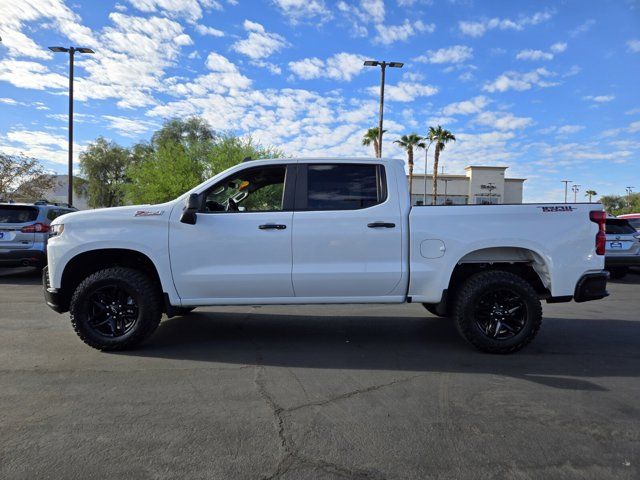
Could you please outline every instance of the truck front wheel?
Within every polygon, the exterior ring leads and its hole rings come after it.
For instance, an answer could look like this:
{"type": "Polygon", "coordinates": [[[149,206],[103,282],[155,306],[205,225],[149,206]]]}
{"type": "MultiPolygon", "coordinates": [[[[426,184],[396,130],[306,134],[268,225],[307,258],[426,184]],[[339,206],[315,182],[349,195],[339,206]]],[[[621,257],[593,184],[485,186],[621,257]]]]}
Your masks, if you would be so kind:
{"type": "Polygon", "coordinates": [[[162,315],[160,291],[147,275],[137,270],[123,267],[110,267],[94,273],[81,282],[73,294],[70,306],[70,311],[72,326],[80,338],[91,347],[101,350],[122,350],[136,346],[150,336],[158,326],[162,315]]]}
{"type": "Polygon", "coordinates": [[[459,291],[455,301],[454,316],[458,331],[466,340],[481,351],[492,353],[511,353],[521,349],[533,340],[542,323],[542,306],[537,294],[530,284],[520,277],[512,273],[503,271],[485,271],[474,275],[467,279],[459,291]]]}

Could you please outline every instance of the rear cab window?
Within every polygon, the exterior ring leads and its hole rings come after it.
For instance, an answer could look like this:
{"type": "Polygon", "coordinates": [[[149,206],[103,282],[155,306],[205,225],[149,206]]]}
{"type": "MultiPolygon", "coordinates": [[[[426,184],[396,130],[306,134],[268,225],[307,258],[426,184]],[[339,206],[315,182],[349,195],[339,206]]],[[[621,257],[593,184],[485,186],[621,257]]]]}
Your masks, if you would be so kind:
{"type": "Polygon", "coordinates": [[[318,164],[299,164],[298,173],[298,185],[295,210],[319,211],[334,210],[355,210],[367,208],[383,203],[387,197],[385,172],[383,165],[373,164],[340,164],[336,163],[318,164]]]}
{"type": "Polygon", "coordinates": [[[15,224],[31,222],[35,221],[38,216],[38,209],[35,207],[19,205],[0,205],[0,224],[15,224]]]}

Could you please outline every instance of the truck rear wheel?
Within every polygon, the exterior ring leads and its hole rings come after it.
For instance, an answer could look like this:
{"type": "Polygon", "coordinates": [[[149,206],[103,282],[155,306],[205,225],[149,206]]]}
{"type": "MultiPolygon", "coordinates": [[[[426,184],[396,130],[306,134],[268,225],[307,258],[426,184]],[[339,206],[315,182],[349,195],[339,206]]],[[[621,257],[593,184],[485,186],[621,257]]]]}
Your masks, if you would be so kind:
{"type": "Polygon", "coordinates": [[[149,277],[140,271],[123,267],[111,267],[94,273],[81,282],[73,294],[70,306],[70,311],[72,326],[80,338],[91,347],[104,351],[113,350],[121,350],[134,347],[149,337],[156,330],[162,315],[162,302],[159,290],[149,277]]]}
{"type": "Polygon", "coordinates": [[[455,301],[454,316],[458,331],[467,341],[481,351],[492,353],[510,353],[518,351],[531,342],[536,335],[542,323],[542,306],[537,294],[530,284],[520,277],[512,273],[503,271],[485,271],[471,276],[462,286],[455,301]]]}

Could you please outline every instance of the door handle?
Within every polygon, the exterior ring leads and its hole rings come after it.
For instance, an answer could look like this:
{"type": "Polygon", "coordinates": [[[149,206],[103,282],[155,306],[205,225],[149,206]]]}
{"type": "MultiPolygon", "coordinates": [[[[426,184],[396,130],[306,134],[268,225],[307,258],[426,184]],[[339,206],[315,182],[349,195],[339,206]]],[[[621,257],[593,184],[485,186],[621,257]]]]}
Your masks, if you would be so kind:
{"type": "Polygon", "coordinates": [[[281,230],[286,229],[286,225],[280,224],[262,224],[264,225],[259,225],[259,229],[263,230],[272,229],[281,230]]]}
{"type": "Polygon", "coordinates": [[[394,228],[395,224],[394,223],[380,222],[376,222],[367,224],[368,228],[394,228]]]}

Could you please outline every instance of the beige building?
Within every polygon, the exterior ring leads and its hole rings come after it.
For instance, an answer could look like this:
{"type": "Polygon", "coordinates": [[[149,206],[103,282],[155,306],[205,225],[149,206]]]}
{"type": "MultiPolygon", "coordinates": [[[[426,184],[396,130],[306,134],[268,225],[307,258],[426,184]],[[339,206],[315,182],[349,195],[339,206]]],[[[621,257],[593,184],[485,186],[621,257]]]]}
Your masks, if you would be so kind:
{"type": "MultiPolygon", "coordinates": [[[[505,178],[505,170],[509,167],[489,166],[466,166],[464,175],[446,174],[438,175],[438,187],[437,204],[489,204],[522,203],[523,195],[523,184],[526,179],[518,178],[505,178]]],[[[412,199],[412,205],[422,205],[425,198],[425,174],[414,174],[413,178],[412,199]]],[[[427,174],[426,179],[426,205],[432,204],[432,174],[427,174]]]]}

